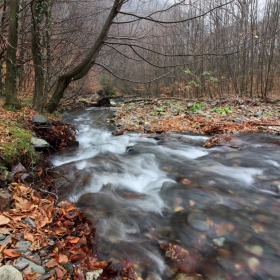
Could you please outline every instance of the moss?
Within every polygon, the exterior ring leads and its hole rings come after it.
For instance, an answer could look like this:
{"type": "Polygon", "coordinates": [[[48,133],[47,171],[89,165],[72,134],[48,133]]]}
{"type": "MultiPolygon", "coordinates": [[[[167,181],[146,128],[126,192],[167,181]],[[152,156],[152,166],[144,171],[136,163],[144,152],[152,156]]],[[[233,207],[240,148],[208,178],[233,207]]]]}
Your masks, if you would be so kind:
{"type": "Polygon", "coordinates": [[[37,162],[39,158],[38,154],[36,152],[30,143],[30,141],[32,134],[22,128],[16,126],[14,124],[21,125],[17,123],[11,123],[8,128],[9,136],[6,142],[0,142],[1,160],[3,165],[10,166],[14,163],[18,161],[22,163],[27,168],[31,166],[37,162]]]}

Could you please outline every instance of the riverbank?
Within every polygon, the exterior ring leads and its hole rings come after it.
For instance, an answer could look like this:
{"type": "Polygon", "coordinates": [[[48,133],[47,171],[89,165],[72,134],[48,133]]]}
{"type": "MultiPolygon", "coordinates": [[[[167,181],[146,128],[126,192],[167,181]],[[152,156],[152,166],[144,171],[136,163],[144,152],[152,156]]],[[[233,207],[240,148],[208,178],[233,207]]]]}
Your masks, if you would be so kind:
{"type": "Polygon", "coordinates": [[[28,280],[39,279],[112,279],[119,275],[133,274],[129,266],[124,267],[117,270],[111,268],[109,263],[99,260],[96,254],[96,245],[94,240],[95,228],[91,221],[69,201],[58,201],[57,188],[55,180],[59,175],[54,172],[50,163],[45,160],[45,156],[60,149],[66,148],[72,143],[76,144],[74,127],[54,116],[48,114],[40,115],[29,106],[25,106],[20,110],[13,112],[0,108],[0,202],[0,279],[24,279],[28,280]],[[35,149],[33,142],[34,138],[48,140],[47,144],[35,149]]]}
{"type": "Polygon", "coordinates": [[[280,125],[279,121],[280,115],[280,100],[243,100],[239,99],[217,100],[192,101],[168,98],[160,99],[158,99],[127,102],[117,106],[117,113],[114,120],[120,131],[138,131],[142,133],[182,132],[189,133],[201,133],[210,135],[227,133],[250,132],[260,132],[280,133],[280,125]]]}

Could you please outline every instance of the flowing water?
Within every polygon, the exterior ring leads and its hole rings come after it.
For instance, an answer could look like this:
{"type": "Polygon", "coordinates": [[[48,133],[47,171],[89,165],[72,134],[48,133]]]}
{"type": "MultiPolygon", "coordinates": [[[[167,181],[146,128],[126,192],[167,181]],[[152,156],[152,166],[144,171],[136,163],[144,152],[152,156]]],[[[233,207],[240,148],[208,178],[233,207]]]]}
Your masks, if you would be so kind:
{"type": "Polygon", "coordinates": [[[280,161],[279,136],[262,134],[245,135],[238,137],[233,147],[222,146],[209,149],[202,147],[208,136],[203,136],[169,133],[156,137],[149,138],[137,133],[130,133],[113,137],[114,125],[105,121],[113,115],[113,110],[89,108],[73,110],[67,119],[75,124],[79,132],[77,139],[80,143],[80,147],[61,152],[49,157],[53,164],[73,182],[60,187],[60,196],[74,201],[96,224],[99,256],[104,259],[111,260],[116,267],[121,258],[125,258],[131,260],[138,275],[144,279],[174,279],[178,269],[186,273],[196,271],[208,279],[218,280],[239,279],[280,279],[280,205],[278,195],[280,188],[280,161]],[[170,261],[159,247],[159,242],[168,242],[189,251],[189,259],[170,261]]]}

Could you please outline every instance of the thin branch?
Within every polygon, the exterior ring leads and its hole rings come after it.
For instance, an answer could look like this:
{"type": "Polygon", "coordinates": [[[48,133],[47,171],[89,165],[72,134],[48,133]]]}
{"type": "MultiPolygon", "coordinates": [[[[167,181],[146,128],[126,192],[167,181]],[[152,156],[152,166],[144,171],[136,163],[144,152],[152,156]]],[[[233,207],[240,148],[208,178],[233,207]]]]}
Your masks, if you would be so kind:
{"type": "MultiPolygon", "coordinates": [[[[119,14],[121,14],[136,17],[136,19],[134,20],[123,22],[112,22],[115,24],[122,24],[131,23],[140,20],[144,20],[151,21],[156,23],[167,24],[173,24],[180,23],[193,20],[199,18],[200,18],[217,9],[227,5],[233,2],[235,0],[232,0],[228,2],[214,7],[207,11],[196,16],[178,21],[164,21],[158,20],[151,18],[151,15],[162,11],[158,11],[151,14],[145,17],[136,15],[132,13],[130,13],[119,11],[119,14]]],[[[172,6],[173,8],[176,4],[172,6]]]]}

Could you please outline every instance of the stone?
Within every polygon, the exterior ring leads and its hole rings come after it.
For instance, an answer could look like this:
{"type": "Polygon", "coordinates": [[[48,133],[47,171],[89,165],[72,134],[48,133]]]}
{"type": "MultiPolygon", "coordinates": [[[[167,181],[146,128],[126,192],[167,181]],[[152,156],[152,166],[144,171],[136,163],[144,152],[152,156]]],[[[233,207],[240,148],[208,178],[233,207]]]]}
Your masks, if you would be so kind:
{"type": "Polygon", "coordinates": [[[33,272],[36,272],[40,274],[45,274],[46,272],[44,268],[27,259],[21,257],[16,260],[16,265],[22,265],[26,263],[31,267],[33,272]]]}
{"type": "Polygon", "coordinates": [[[39,265],[41,265],[41,259],[38,253],[36,253],[31,257],[33,262],[39,265]]]}
{"type": "Polygon", "coordinates": [[[74,272],[74,268],[72,263],[71,262],[67,262],[67,263],[61,265],[67,270],[68,274],[73,274],[74,272]]]}
{"type": "Polygon", "coordinates": [[[103,272],[103,269],[99,269],[91,272],[87,272],[86,275],[86,280],[95,280],[99,279],[103,272]]]}
{"type": "Polygon", "coordinates": [[[51,147],[49,143],[46,141],[45,140],[34,137],[32,137],[30,141],[30,142],[34,147],[35,148],[39,148],[39,149],[51,147]]]}
{"type": "Polygon", "coordinates": [[[21,175],[21,179],[24,180],[28,177],[29,177],[29,174],[27,173],[25,173],[21,175]]]}
{"type": "Polygon", "coordinates": [[[258,111],[253,115],[256,117],[258,117],[262,115],[264,113],[262,111],[258,111]]]}
{"type": "Polygon", "coordinates": [[[19,173],[23,173],[27,172],[26,168],[19,162],[17,165],[13,166],[12,166],[11,170],[14,174],[19,173]]]}
{"type": "Polygon", "coordinates": [[[9,192],[9,191],[5,189],[1,189],[0,192],[0,211],[2,211],[8,208],[9,208],[12,198],[12,196],[9,192]]]}
{"type": "Polygon", "coordinates": [[[6,235],[2,234],[0,234],[0,241],[4,240],[6,237],[6,235]]]}
{"type": "Polygon", "coordinates": [[[21,272],[12,266],[8,265],[3,265],[5,266],[0,267],[0,279],[3,280],[22,280],[23,278],[21,272]]]}
{"type": "Polygon", "coordinates": [[[73,141],[75,140],[71,141],[68,143],[69,147],[78,147],[79,145],[79,141],[73,141]]]}
{"type": "Polygon", "coordinates": [[[37,116],[33,116],[32,119],[32,123],[37,123],[44,124],[48,122],[47,118],[45,116],[41,115],[35,115],[37,116]]]}
{"type": "Polygon", "coordinates": [[[179,273],[175,275],[172,279],[173,280],[196,280],[200,279],[202,280],[205,278],[201,275],[194,275],[182,273],[179,273]]]}
{"type": "Polygon", "coordinates": [[[207,215],[201,212],[195,212],[190,214],[189,214],[187,219],[190,226],[198,230],[206,232],[209,228],[209,226],[207,222],[207,215]]]}
{"type": "Polygon", "coordinates": [[[32,228],[36,228],[36,224],[34,222],[31,218],[28,217],[24,219],[23,222],[23,223],[28,225],[32,227],[32,228]]]}
{"type": "Polygon", "coordinates": [[[6,244],[4,245],[9,245],[7,244],[11,243],[13,235],[14,234],[11,234],[7,236],[6,235],[5,239],[0,241],[0,246],[6,244]]]}
{"type": "Polygon", "coordinates": [[[16,243],[15,247],[15,251],[19,252],[20,253],[24,253],[28,250],[31,245],[31,242],[29,241],[20,241],[16,243]]]}
{"type": "Polygon", "coordinates": [[[244,122],[244,118],[233,118],[232,121],[237,123],[241,123],[244,122]]]}

